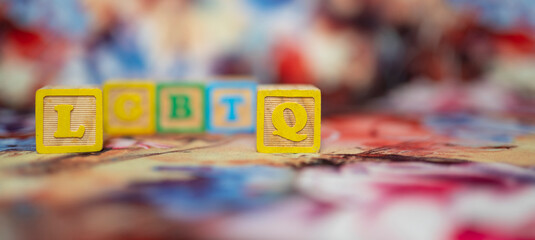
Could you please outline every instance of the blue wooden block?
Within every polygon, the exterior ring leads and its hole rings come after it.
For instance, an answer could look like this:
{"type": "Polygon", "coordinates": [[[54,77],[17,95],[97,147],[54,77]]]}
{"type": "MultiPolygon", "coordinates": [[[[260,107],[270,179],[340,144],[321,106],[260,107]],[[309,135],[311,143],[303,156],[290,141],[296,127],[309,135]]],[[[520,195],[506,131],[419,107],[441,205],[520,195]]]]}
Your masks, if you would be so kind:
{"type": "Polygon", "coordinates": [[[224,81],[219,82],[214,82],[208,85],[206,90],[207,100],[207,131],[214,133],[250,133],[255,132],[256,120],[256,96],[257,86],[256,82],[250,81],[224,81]]]}

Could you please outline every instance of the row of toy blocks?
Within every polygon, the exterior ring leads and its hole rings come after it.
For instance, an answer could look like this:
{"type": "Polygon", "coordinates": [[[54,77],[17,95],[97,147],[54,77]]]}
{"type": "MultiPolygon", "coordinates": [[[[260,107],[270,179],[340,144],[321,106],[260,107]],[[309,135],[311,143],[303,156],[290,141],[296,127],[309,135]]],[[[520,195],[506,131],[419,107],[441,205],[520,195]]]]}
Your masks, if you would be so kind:
{"type": "Polygon", "coordinates": [[[104,128],[107,133],[114,135],[139,134],[150,134],[156,131],[161,133],[180,132],[202,132],[206,129],[213,133],[243,133],[254,132],[255,122],[254,116],[255,109],[256,83],[251,81],[230,81],[228,82],[217,82],[206,85],[189,83],[172,83],[156,84],[149,82],[109,82],[104,84],[104,128]]]}
{"type": "Polygon", "coordinates": [[[104,127],[109,134],[135,134],[154,133],[156,124],[157,132],[182,132],[203,131],[206,117],[209,132],[254,132],[254,117],[255,107],[258,103],[257,122],[257,148],[259,152],[315,152],[319,151],[320,135],[320,118],[321,114],[320,91],[314,87],[303,85],[268,85],[259,87],[257,103],[254,102],[257,91],[255,82],[219,82],[210,84],[206,89],[200,84],[155,84],[148,82],[109,82],[104,84],[104,102],[99,88],[79,89],[39,89],[36,95],[36,143],[38,153],[85,152],[102,150],[102,116],[105,116],[104,127]]]}

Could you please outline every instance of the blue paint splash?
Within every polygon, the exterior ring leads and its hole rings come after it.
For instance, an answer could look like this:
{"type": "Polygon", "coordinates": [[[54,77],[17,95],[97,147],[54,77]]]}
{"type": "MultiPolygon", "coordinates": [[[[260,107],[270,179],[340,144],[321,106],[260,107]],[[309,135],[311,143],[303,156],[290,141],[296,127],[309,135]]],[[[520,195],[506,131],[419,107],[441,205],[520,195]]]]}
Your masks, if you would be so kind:
{"type": "Polygon", "coordinates": [[[32,137],[31,138],[23,139],[12,138],[0,139],[0,151],[12,150],[27,151],[35,151],[35,139],[36,138],[32,137]]]}
{"type": "Polygon", "coordinates": [[[284,168],[261,166],[227,167],[193,167],[159,166],[154,169],[159,172],[166,172],[171,178],[173,173],[186,174],[193,177],[182,180],[168,180],[152,182],[139,182],[131,184],[125,192],[116,193],[111,200],[126,201],[137,201],[146,202],[157,207],[162,213],[174,218],[202,218],[224,213],[255,208],[272,203],[287,195],[291,190],[291,185],[294,174],[290,168],[284,168]]]}

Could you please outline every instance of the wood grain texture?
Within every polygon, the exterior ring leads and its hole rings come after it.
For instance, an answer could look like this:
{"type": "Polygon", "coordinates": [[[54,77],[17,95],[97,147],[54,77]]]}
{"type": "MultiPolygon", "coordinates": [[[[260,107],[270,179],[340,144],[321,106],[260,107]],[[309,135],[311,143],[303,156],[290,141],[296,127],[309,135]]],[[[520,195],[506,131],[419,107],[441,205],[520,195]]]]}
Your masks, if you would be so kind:
{"type": "Polygon", "coordinates": [[[229,128],[246,127],[253,125],[253,114],[251,106],[252,98],[252,91],[248,89],[225,89],[221,88],[212,91],[212,103],[211,101],[213,117],[211,120],[211,124],[216,128],[220,128],[231,127],[229,128]],[[228,121],[229,108],[228,104],[222,103],[221,99],[226,96],[242,96],[243,102],[235,105],[235,109],[237,117],[236,121],[228,121]]]}
{"type": "Polygon", "coordinates": [[[76,88],[68,89],[64,87],[47,87],[41,89],[36,92],[36,149],[38,153],[55,153],[86,152],[101,151],[103,144],[102,100],[102,93],[100,89],[96,88],[76,88]],[[67,105],[70,110],[61,114],[65,117],[58,125],[60,113],[56,107],[64,107],[67,105]],[[78,128],[83,128],[80,136],[62,135],[66,132],[76,132],[78,128]],[[65,132],[60,131],[60,125],[64,127],[65,132]],[[55,136],[56,133],[61,136],[55,136]]]}
{"type": "Polygon", "coordinates": [[[155,129],[155,108],[154,104],[155,86],[153,82],[146,82],[114,81],[104,83],[104,121],[106,133],[113,135],[146,134],[154,133],[155,129]],[[126,94],[134,95],[140,99],[139,105],[131,101],[126,100],[122,106],[119,102],[117,101],[126,94]],[[141,113],[137,117],[130,119],[121,118],[119,113],[117,107],[127,115],[132,114],[138,107],[141,113]]]}
{"type": "Polygon", "coordinates": [[[258,91],[263,91],[280,90],[293,91],[291,92],[300,91],[318,91],[320,90],[316,87],[312,85],[306,84],[264,84],[258,86],[258,91]]]}
{"type": "Polygon", "coordinates": [[[257,110],[257,151],[267,153],[309,153],[318,152],[320,147],[321,117],[321,94],[319,89],[311,85],[260,85],[258,88],[257,110]],[[283,111],[278,118],[273,114],[277,111],[283,111]],[[286,108],[291,105],[295,106],[295,109],[286,108]],[[299,125],[303,126],[302,129],[296,128],[299,125]],[[282,131],[290,134],[281,134],[282,131]],[[275,126],[276,122],[280,127],[275,126]],[[302,111],[302,115],[298,114],[302,111]]]}
{"type": "Polygon", "coordinates": [[[43,128],[43,144],[46,146],[69,146],[92,145],[96,142],[96,98],[93,96],[48,96],[44,98],[43,128]],[[54,109],[55,105],[66,104],[75,106],[74,107],[70,114],[71,114],[70,130],[75,131],[82,124],[85,128],[85,132],[82,138],[58,138],[54,137],[54,132],[56,132],[58,127],[58,112],[54,109]]]}
{"type": "Polygon", "coordinates": [[[208,85],[206,93],[207,95],[207,131],[214,133],[225,133],[229,134],[236,133],[251,133],[255,131],[256,105],[256,90],[257,84],[253,81],[228,81],[224,82],[214,82],[208,85]],[[239,96],[241,103],[234,103],[235,119],[229,119],[231,102],[225,100],[239,96]]]}
{"type": "Polygon", "coordinates": [[[205,99],[204,88],[201,86],[167,85],[157,86],[157,126],[158,132],[200,132],[204,130],[205,118],[205,99]],[[189,107],[191,112],[190,116],[183,118],[171,118],[172,105],[170,95],[184,95],[189,97],[189,107]]]}
{"type": "MultiPolygon", "coordinates": [[[[313,97],[266,97],[264,104],[264,125],[264,145],[274,147],[312,147],[314,140],[314,110],[315,106],[313,97]],[[291,141],[280,136],[272,134],[275,130],[272,117],[274,108],[280,104],[287,102],[294,102],[303,106],[307,113],[307,122],[305,126],[302,130],[297,132],[299,134],[306,134],[307,138],[302,141],[291,141]]],[[[294,126],[296,122],[296,116],[291,110],[287,109],[284,112],[284,122],[289,126],[294,126]]]]}

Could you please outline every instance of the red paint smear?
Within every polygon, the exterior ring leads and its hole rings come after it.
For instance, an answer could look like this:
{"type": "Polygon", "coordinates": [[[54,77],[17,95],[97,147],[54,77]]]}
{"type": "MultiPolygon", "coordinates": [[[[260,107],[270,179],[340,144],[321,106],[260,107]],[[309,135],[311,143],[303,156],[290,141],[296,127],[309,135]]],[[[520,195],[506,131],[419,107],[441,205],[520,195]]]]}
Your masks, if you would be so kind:
{"type": "Polygon", "coordinates": [[[64,37],[40,27],[25,28],[18,26],[12,22],[0,16],[0,22],[4,27],[3,32],[5,39],[3,44],[0,49],[6,53],[2,54],[4,58],[16,58],[24,59],[29,64],[35,67],[35,71],[32,71],[35,80],[32,86],[34,90],[49,84],[54,81],[58,73],[63,68],[66,54],[70,46],[69,41],[64,37]]]}
{"type": "MultiPolygon", "coordinates": [[[[374,185],[382,191],[388,198],[399,197],[410,195],[424,195],[427,197],[432,197],[445,200],[449,198],[456,191],[467,188],[472,186],[481,188],[488,187],[505,194],[518,191],[521,186],[514,184],[510,184],[507,180],[501,179],[497,179],[491,175],[461,174],[451,174],[453,175],[444,174],[440,175],[435,173],[430,175],[421,175],[415,176],[403,175],[399,175],[400,182],[380,182],[374,185]]],[[[391,179],[392,175],[388,178],[391,179]]]]}
{"type": "Polygon", "coordinates": [[[354,114],[348,115],[332,117],[322,122],[323,136],[339,135],[337,140],[343,142],[351,142],[360,143],[370,147],[378,147],[394,145],[400,145],[396,147],[401,150],[430,149],[429,147],[436,144],[439,140],[445,140],[449,138],[443,136],[437,135],[433,131],[422,125],[420,121],[415,119],[383,114],[367,115],[354,114]],[[408,138],[417,139],[427,139],[424,141],[406,142],[408,138]]]}
{"type": "Polygon", "coordinates": [[[515,52],[522,54],[531,53],[535,52],[535,41],[532,37],[528,35],[529,31],[520,31],[518,32],[508,32],[496,34],[494,35],[495,41],[498,46],[508,46],[510,50],[515,50],[515,52]]]}
{"type": "Polygon", "coordinates": [[[335,129],[340,130],[343,138],[353,139],[356,138],[367,138],[391,136],[427,136],[433,133],[421,125],[421,121],[408,118],[404,118],[396,116],[376,114],[372,115],[366,115],[354,114],[352,115],[337,116],[327,119],[323,124],[335,129]]]}
{"type": "MultiPolygon", "coordinates": [[[[488,228],[484,230],[468,228],[464,228],[466,229],[461,229],[451,238],[457,240],[535,240],[535,236],[527,237],[514,236],[514,235],[502,233],[494,229],[488,228]]],[[[517,235],[524,235],[519,233],[517,235]]],[[[530,232],[526,231],[525,234],[530,232]]],[[[533,233],[530,234],[533,235],[533,233]]]]}
{"type": "Polygon", "coordinates": [[[28,27],[24,26],[20,26],[5,16],[0,8],[0,21],[1,33],[5,38],[2,47],[12,49],[18,55],[32,61],[40,61],[44,64],[48,64],[49,60],[57,61],[56,59],[63,55],[63,51],[68,43],[64,37],[50,30],[40,26],[34,26],[28,27]]]}
{"type": "Polygon", "coordinates": [[[43,36],[37,33],[18,29],[14,29],[8,36],[8,37],[13,45],[22,56],[29,58],[36,58],[45,50],[46,46],[43,36]]]}
{"type": "Polygon", "coordinates": [[[305,58],[301,52],[297,44],[290,41],[283,41],[276,46],[274,50],[275,54],[274,58],[275,63],[278,82],[281,83],[296,84],[311,83],[312,81],[311,74],[308,68],[305,58]]]}
{"type": "Polygon", "coordinates": [[[414,182],[406,183],[379,183],[374,185],[378,188],[382,190],[386,198],[391,199],[395,197],[404,197],[408,195],[424,195],[427,197],[431,197],[443,200],[450,197],[451,193],[458,189],[460,185],[455,183],[441,182],[436,182],[419,179],[414,182]]]}

